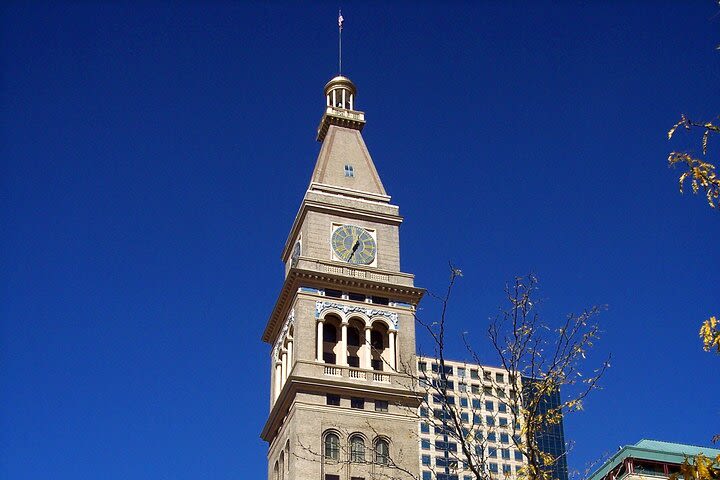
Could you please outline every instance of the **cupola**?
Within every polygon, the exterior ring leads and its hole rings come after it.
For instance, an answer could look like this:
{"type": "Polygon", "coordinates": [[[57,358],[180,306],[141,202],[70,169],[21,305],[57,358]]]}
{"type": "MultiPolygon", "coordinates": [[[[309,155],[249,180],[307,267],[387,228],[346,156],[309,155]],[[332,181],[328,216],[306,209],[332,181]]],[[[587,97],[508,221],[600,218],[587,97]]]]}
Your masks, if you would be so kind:
{"type": "Polygon", "coordinates": [[[351,80],[345,76],[339,75],[330,80],[325,86],[324,91],[326,99],[326,109],[324,114],[318,127],[317,140],[321,142],[323,141],[330,125],[336,125],[342,127],[355,129],[361,131],[365,124],[364,112],[355,110],[355,102],[357,89],[351,80]]]}

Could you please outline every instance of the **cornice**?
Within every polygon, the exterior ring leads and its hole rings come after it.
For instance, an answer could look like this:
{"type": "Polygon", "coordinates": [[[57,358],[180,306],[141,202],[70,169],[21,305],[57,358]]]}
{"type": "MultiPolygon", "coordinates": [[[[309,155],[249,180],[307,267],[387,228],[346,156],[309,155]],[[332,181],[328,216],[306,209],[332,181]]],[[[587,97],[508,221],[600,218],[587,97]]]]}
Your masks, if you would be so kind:
{"type": "MultiPolygon", "coordinates": [[[[289,272],[284,282],[273,310],[267,322],[266,327],[262,336],[262,340],[267,343],[272,343],[277,335],[278,330],[285,320],[292,305],[292,301],[301,285],[323,287],[327,286],[339,288],[350,288],[380,294],[391,297],[396,300],[406,302],[412,305],[417,305],[424,294],[426,290],[410,285],[402,285],[394,283],[384,283],[372,279],[360,278],[314,270],[310,270],[294,267],[289,272]]],[[[388,272],[373,270],[368,273],[377,274],[400,276],[411,282],[414,275],[396,272],[388,272]]],[[[362,273],[366,270],[352,269],[362,273]]],[[[345,266],[339,266],[335,268],[350,268],[345,266]]]]}
{"type": "MultiPolygon", "coordinates": [[[[404,388],[381,386],[355,385],[351,383],[338,383],[337,379],[309,377],[302,377],[290,375],[285,385],[270,411],[260,436],[264,441],[271,442],[279,430],[288,411],[293,404],[293,400],[298,392],[343,393],[351,395],[355,392],[364,396],[375,394],[391,399],[394,403],[403,403],[412,408],[419,406],[422,393],[404,388]]],[[[355,414],[372,413],[363,411],[354,411],[355,414]]]]}

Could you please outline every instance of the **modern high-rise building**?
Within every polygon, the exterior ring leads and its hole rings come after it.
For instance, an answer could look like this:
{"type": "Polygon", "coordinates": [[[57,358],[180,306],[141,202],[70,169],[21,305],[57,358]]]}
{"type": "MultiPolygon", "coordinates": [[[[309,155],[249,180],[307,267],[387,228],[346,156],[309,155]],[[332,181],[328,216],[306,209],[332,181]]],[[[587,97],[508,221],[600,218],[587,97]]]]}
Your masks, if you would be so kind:
{"type": "Polygon", "coordinates": [[[270,411],[261,435],[268,443],[268,478],[274,480],[356,480],[421,478],[425,480],[469,480],[471,474],[443,420],[445,412],[426,387],[439,379],[444,382],[463,424],[462,433],[473,434],[473,454],[483,458],[483,468],[495,478],[515,477],[525,460],[514,445],[512,433],[520,429],[506,402],[523,390],[502,369],[446,360],[444,373],[433,360],[416,359],[415,310],[425,291],[414,286],[414,275],[400,271],[399,230],[402,218],[386,191],[360,133],[365,125],[365,113],[356,110],[357,88],[347,77],[337,76],[325,85],[325,108],[316,136],[321,145],[310,182],[280,256],[285,265],[285,278],[261,338],[270,345],[270,411]]]}
{"type": "MultiPolygon", "coordinates": [[[[556,461],[547,468],[552,480],[568,480],[568,470],[566,452],[566,445],[564,435],[564,426],[562,421],[552,424],[545,423],[535,436],[539,450],[547,454],[556,461]]],[[[559,389],[558,389],[549,394],[544,394],[543,398],[538,402],[539,412],[542,415],[546,415],[549,411],[558,409],[562,402],[559,389]]],[[[532,378],[526,377],[522,377],[522,384],[523,398],[527,399],[536,396],[535,383],[532,378]]]]}
{"type": "Polygon", "coordinates": [[[467,462],[467,455],[460,451],[460,432],[464,438],[471,438],[466,444],[472,449],[469,453],[477,464],[481,464],[485,472],[498,479],[514,478],[525,463],[524,455],[515,447],[514,435],[520,435],[522,419],[516,419],[512,412],[512,401],[522,390],[521,382],[514,382],[502,368],[444,360],[444,372],[436,359],[427,359],[420,357],[418,361],[420,387],[424,394],[418,430],[421,446],[421,466],[420,479],[425,480],[475,480],[467,462]],[[447,409],[453,409],[460,417],[461,431],[447,425],[447,409]],[[439,381],[444,383],[446,395],[444,399],[437,387],[439,381]]]}

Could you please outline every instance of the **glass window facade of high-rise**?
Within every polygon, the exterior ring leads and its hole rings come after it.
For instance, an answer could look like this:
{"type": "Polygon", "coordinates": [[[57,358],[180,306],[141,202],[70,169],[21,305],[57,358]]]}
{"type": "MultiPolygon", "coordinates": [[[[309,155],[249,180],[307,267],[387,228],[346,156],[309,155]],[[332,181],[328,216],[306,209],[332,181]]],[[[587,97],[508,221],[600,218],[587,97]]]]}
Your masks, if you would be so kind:
{"type": "MultiPolygon", "coordinates": [[[[563,422],[562,419],[559,423],[551,425],[544,425],[543,429],[536,435],[538,446],[541,451],[550,455],[556,460],[552,466],[548,467],[553,480],[568,480],[568,470],[566,454],[566,448],[564,436],[563,422]]],[[[561,403],[560,390],[556,390],[550,394],[546,395],[544,399],[539,403],[539,409],[541,414],[545,414],[551,409],[559,407],[561,403]]],[[[533,387],[533,379],[524,377],[522,379],[524,398],[528,399],[536,393],[533,387]]]]}

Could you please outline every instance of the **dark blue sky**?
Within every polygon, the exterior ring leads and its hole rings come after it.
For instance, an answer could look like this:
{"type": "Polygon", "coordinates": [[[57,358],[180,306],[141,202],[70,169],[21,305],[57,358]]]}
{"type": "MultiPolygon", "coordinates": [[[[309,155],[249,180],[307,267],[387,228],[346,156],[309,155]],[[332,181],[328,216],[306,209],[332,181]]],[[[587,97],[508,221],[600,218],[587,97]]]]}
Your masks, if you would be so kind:
{"type": "MultiPolygon", "coordinates": [[[[2,230],[0,276],[0,478],[223,479],[265,478],[265,444],[258,438],[267,412],[269,349],[259,338],[282,282],[281,249],[310,177],[319,146],[313,137],[324,106],[322,87],[336,72],[336,3],[312,5],[148,2],[58,5],[21,3],[0,6],[0,181],[2,230]]],[[[488,363],[495,362],[482,332],[502,301],[503,282],[533,270],[541,279],[548,322],[592,304],[609,304],[601,319],[605,333],[592,362],[611,351],[614,365],[582,413],[566,419],[566,435],[577,443],[568,460],[574,469],[641,437],[706,445],[720,427],[720,358],[702,352],[696,333],[701,319],[720,313],[719,260],[720,217],[701,197],[681,196],[665,160],[671,148],[699,149],[699,139],[682,133],[670,143],[665,133],[682,112],[703,120],[720,114],[720,18],[716,2],[616,2],[497,2],[482,4],[344,4],[344,70],[360,88],[356,105],[367,113],[366,141],[386,187],[406,219],[401,231],[403,270],[417,274],[416,284],[438,291],[446,284],[448,259],[465,271],[449,314],[453,334],[468,330],[488,363]]],[[[465,357],[459,341],[451,347],[453,357],[465,357]]],[[[718,161],[717,139],[709,146],[718,161]]]]}

